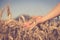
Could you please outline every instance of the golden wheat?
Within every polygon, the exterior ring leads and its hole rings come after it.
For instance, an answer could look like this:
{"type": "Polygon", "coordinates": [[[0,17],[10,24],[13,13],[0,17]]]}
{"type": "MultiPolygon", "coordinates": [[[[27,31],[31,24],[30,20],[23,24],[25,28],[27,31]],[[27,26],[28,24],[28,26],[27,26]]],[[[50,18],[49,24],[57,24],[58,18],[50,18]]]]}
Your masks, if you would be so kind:
{"type": "MultiPolygon", "coordinates": [[[[10,9],[9,6],[7,8],[8,11],[6,12],[9,13],[8,16],[7,16],[8,18],[6,20],[3,20],[4,19],[0,20],[0,40],[60,40],[60,20],[56,21],[54,18],[53,20],[47,21],[45,23],[39,24],[37,26],[35,22],[34,19],[31,19],[30,22],[33,23],[33,24],[30,29],[26,29],[23,27],[23,23],[26,22],[26,20],[24,16],[22,16],[19,18],[19,21],[16,20],[12,18],[10,15],[11,15],[10,9]],[[22,18],[21,20],[20,18],[22,18]]],[[[0,19],[2,19],[0,18],[0,19]]],[[[1,16],[2,16],[2,15],[1,16]]],[[[30,19],[30,18],[29,19],[30,19]]],[[[29,21],[29,20],[28,21],[29,21]]]]}

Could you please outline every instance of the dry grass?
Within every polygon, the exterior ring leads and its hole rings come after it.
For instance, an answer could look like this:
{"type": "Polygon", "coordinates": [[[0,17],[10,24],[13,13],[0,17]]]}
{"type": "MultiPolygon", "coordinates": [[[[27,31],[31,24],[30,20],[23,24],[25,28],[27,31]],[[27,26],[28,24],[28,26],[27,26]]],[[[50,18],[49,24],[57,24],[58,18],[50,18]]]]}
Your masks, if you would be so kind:
{"type": "MultiPolygon", "coordinates": [[[[54,19],[50,21],[44,22],[46,23],[38,24],[38,25],[33,27],[31,30],[23,28],[23,26],[22,28],[23,24],[27,19],[22,18],[23,20],[18,19],[21,21],[14,20],[14,19],[7,23],[7,21],[0,20],[0,40],[60,40],[60,20],[57,21],[54,19]]],[[[8,19],[8,21],[9,21],[9,20],[8,19]]]]}
{"type": "MultiPolygon", "coordinates": [[[[27,15],[27,16],[26,15],[20,16],[19,18],[14,19],[12,18],[12,15],[10,11],[10,7],[8,6],[6,8],[2,9],[2,11],[0,10],[0,40],[60,40],[60,20],[57,19],[55,20],[55,19],[44,22],[46,23],[39,24],[35,26],[35,22],[34,22],[34,19],[31,18],[30,16],[27,15]],[[25,22],[30,20],[32,23],[34,23],[34,24],[31,26],[33,28],[27,29],[23,27],[23,25],[25,22]],[[7,16],[8,18],[6,20],[3,20],[1,19],[2,18],[3,11],[6,9],[7,10],[7,16]],[[30,19],[31,19],[31,20],[30,19]]],[[[33,18],[35,18],[33,17],[33,18]]]]}

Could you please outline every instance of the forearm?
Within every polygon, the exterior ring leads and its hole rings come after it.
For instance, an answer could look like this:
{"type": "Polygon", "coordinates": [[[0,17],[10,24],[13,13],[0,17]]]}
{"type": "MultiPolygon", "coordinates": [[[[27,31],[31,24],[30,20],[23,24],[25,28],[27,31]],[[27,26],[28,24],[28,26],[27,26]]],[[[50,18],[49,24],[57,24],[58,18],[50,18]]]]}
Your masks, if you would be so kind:
{"type": "Polygon", "coordinates": [[[38,23],[42,22],[41,23],[51,19],[55,17],[60,15],[60,4],[58,4],[53,10],[46,15],[41,18],[40,20],[43,20],[39,22],[38,23]]]}

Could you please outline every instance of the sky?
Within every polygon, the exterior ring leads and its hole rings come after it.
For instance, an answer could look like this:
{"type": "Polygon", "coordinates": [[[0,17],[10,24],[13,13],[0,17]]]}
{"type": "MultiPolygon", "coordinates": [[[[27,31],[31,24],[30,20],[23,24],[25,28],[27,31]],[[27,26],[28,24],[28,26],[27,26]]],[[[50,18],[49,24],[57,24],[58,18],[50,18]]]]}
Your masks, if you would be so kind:
{"type": "MultiPolygon", "coordinates": [[[[32,15],[38,16],[43,15],[41,16],[45,15],[55,7],[60,1],[60,0],[0,0],[0,9],[4,8],[5,6],[5,5],[9,4],[10,5],[10,9],[13,16],[13,18],[15,18],[20,15],[26,14],[27,15],[34,16],[32,15]]],[[[5,17],[6,16],[6,12],[4,12],[3,16],[5,17]]]]}

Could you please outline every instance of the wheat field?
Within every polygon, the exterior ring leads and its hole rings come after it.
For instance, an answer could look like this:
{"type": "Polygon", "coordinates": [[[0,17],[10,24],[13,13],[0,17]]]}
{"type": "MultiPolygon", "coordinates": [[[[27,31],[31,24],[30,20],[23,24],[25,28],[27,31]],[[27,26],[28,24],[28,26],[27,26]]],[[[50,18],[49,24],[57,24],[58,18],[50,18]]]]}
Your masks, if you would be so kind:
{"type": "MultiPolygon", "coordinates": [[[[30,29],[27,29],[23,27],[24,23],[24,22],[28,21],[32,18],[31,17],[27,15],[23,15],[18,17],[14,19],[12,17],[9,6],[6,7],[7,11],[7,17],[9,17],[5,20],[1,19],[3,11],[0,11],[0,40],[60,40],[60,21],[59,17],[55,18],[52,19],[40,24],[37,24],[35,27],[33,24],[34,27],[30,29]]],[[[35,19],[30,20],[32,21],[35,19]]],[[[4,10],[4,9],[3,8],[3,10],[4,10]]]]}
{"type": "MultiPolygon", "coordinates": [[[[45,22],[41,24],[36,25],[35,27],[30,30],[28,29],[24,29],[24,27],[22,27],[22,26],[24,22],[23,21],[25,20],[21,19],[21,16],[19,22],[16,17],[16,19],[12,19],[7,25],[6,22],[8,22],[4,20],[0,20],[0,40],[60,40],[60,20],[56,19],[53,19],[45,22]]],[[[27,22],[29,18],[25,18],[25,19],[27,22]]]]}

